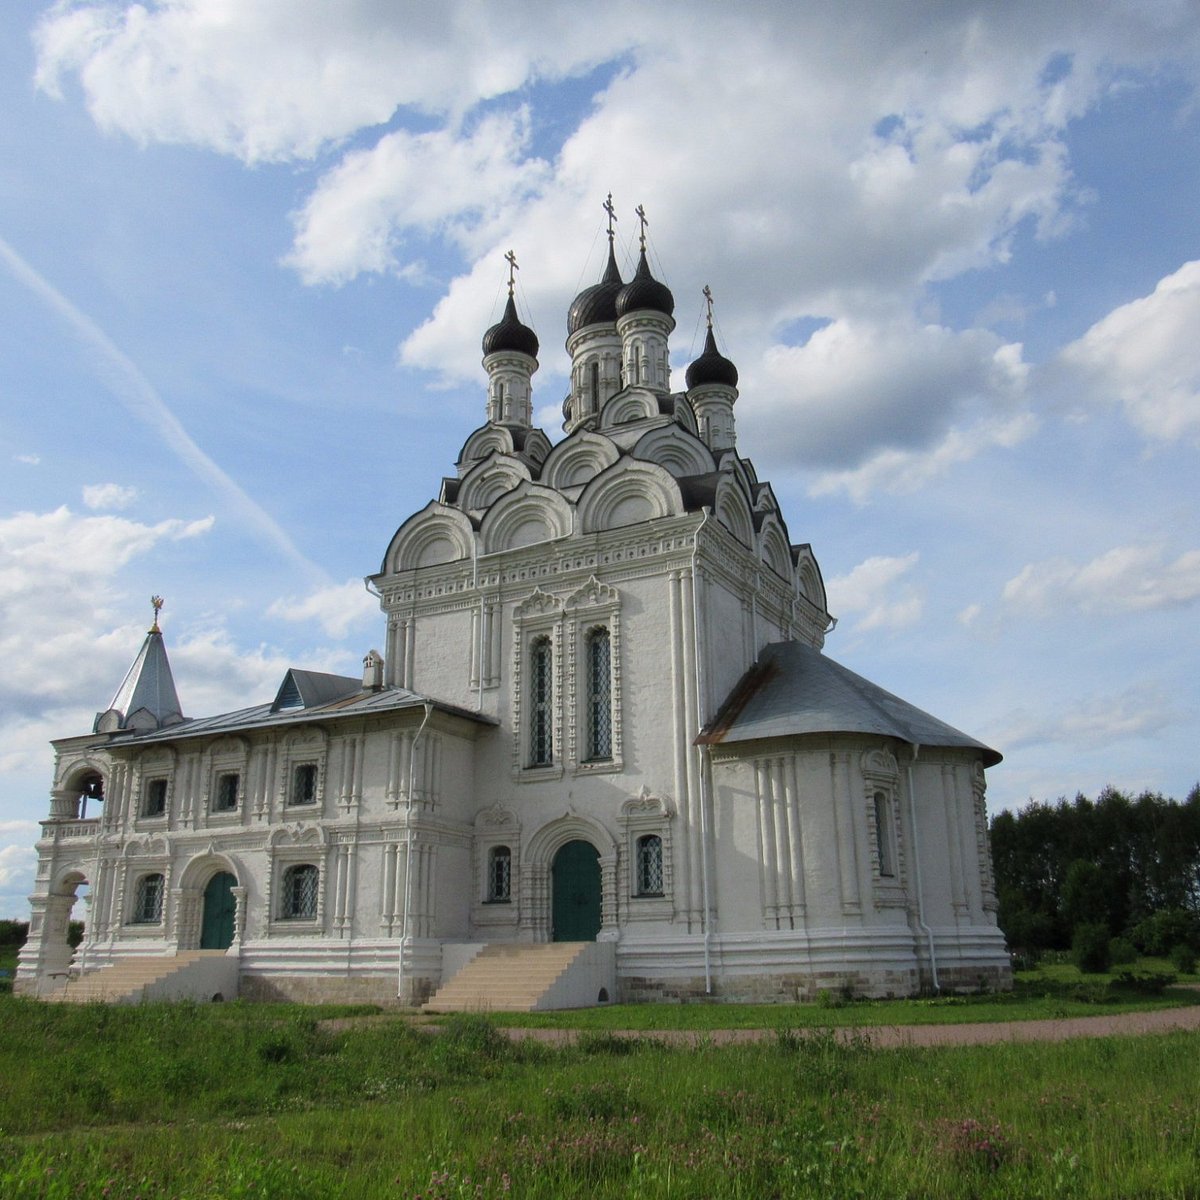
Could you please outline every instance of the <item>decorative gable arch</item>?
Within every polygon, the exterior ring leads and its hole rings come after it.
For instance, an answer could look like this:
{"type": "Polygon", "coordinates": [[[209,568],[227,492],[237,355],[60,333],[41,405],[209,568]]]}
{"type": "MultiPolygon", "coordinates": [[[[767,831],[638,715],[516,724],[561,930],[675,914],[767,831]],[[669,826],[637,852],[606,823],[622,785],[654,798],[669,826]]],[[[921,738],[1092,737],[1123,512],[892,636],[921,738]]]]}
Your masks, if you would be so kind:
{"type": "Polygon", "coordinates": [[[671,474],[660,466],[626,457],[592,480],[577,502],[582,532],[591,532],[634,525],[663,517],[681,514],[684,510],[679,488],[671,474]]]}
{"type": "Polygon", "coordinates": [[[750,507],[744,490],[732,474],[724,474],[717,485],[714,507],[714,516],[731,534],[748,547],[755,547],[756,541],[750,507]]]}
{"type": "Polygon", "coordinates": [[[797,555],[794,577],[797,590],[801,596],[822,612],[827,612],[827,598],[820,570],[808,544],[793,548],[797,555]]]}
{"type": "Polygon", "coordinates": [[[572,514],[568,500],[550,488],[525,481],[496,501],[484,516],[481,526],[481,540],[484,554],[518,548],[567,536],[572,530],[572,514]]]}
{"type": "Polygon", "coordinates": [[[545,462],[541,475],[541,483],[558,490],[584,485],[616,462],[620,455],[618,448],[609,438],[589,431],[578,431],[553,448],[545,462]]]}
{"type": "Polygon", "coordinates": [[[528,466],[517,457],[497,453],[472,468],[462,482],[457,498],[458,507],[467,510],[485,510],[502,496],[516,488],[523,482],[531,480],[531,473],[528,466]]]}
{"type": "Polygon", "coordinates": [[[489,423],[477,429],[468,436],[457,459],[460,474],[465,474],[473,464],[497,453],[511,455],[515,448],[511,430],[502,425],[489,423]]]}
{"type": "Polygon", "coordinates": [[[790,548],[780,520],[774,512],[768,512],[764,517],[758,536],[757,543],[759,556],[762,562],[784,581],[792,582],[793,572],[790,548]]]}
{"type": "Polygon", "coordinates": [[[638,388],[628,388],[612,397],[605,405],[601,413],[600,428],[605,430],[621,425],[641,420],[656,418],[661,415],[657,395],[647,390],[638,388]]]}
{"type": "Polygon", "coordinates": [[[715,469],[715,463],[711,453],[701,440],[673,424],[649,432],[638,441],[632,452],[634,457],[640,460],[657,463],[677,478],[708,473],[715,469]]]}
{"type": "Polygon", "coordinates": [[[397,531],[384,557],[381,573],[393,573],[451,562],[471,557],[474,540],[474,533],[469,519],[459,510],[432,500],[427,506],[404,523],[397,531]]]}

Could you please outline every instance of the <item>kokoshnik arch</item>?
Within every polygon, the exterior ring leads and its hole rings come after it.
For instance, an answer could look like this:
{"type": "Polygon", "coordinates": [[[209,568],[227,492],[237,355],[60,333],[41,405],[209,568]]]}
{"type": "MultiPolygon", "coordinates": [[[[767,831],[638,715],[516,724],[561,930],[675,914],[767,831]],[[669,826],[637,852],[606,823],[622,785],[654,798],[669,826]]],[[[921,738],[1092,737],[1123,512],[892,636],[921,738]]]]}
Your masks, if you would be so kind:
{"type": "Polygon", "coordinates": [[[367,653],[361,678],[290,669],[272,701],[215,717],[183,717],[157,618],[129,674],[90,733],[58,740],[51,808],[41,836],[29,940],[21,958],[16,989],[45,995],[73,973],[140,957],[208,947],[235,959],[243,996],[425,1000],[478,945],[572,940],[607,944],[612,998],[797,999],[833,986],[872,996],[1008,984],[1010,969],[996,914],[984,805],[984,770],[999,754],[839,665],[822,652],[832,622],[813,549],[792,542],[773,492],[736,445],[737,369],[715,343],[710,296],[705,347],[672,392],[668,348],[675,299],[647,264],[644,227],[636,271],[627,283],[617,267],[610,214],[608,262],[601,280],[575,297],[566,320],[571,373],[558,443],[531,424],[539,339],[519,318],[511,284],[502,318],[483,335],[487,419],[468,438],[436,498],[400,525],[369,581],[387,622],[384,652],[367,653]],[[76,889],[87,880],[92,891],[85,940],[72,959],[65,928],[76,889]]]}

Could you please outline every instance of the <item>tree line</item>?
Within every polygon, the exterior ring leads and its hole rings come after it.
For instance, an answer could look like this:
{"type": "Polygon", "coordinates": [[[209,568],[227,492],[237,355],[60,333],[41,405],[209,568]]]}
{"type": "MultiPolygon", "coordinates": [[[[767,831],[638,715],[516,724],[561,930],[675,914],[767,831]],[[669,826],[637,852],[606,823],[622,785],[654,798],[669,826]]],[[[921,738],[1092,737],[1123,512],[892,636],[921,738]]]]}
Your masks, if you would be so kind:
{"type": "Polygon", "coordinates": [[[1078,949],[1079,942],[1114,944],[1119,954],[1127,944],[1143,954],[1170,955],[1179,947],[1200,952],[1200,788],[1197,784],[1182,803],[1147,791],[1134,798],[1110,787],[1094,801],[1082,795],[1052,803],[1032,803],[1018,812],[1000,812],[989,823],[1001,924],[1013,952],[1034,957],[1044,950],[1078,949]]]}

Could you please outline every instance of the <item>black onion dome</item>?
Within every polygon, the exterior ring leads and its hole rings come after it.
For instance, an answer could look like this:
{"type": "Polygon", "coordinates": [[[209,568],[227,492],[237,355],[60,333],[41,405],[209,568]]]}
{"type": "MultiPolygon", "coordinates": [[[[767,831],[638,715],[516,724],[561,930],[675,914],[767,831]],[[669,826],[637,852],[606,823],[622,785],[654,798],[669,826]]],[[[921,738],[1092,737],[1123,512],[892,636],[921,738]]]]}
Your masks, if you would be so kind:
{"type": "Polygon", "coordinates": [[[738,381],[738,372],[734,363],[719,353],[717,348],[711,325],[708,329],[704,349],[701,355],[688,366],[685,377],[688,390],[704,384],[722,384],[736,389],[738,381]]]}
{"type": "Polygon", "coordinates": [[[608,261],[604,275],[600,282],[579,293],[571,304],[568,315],[568,336],[589,325],[601,323],[616,324],[616,299],[623,286],[613,247],[610,241],[608,261]]]}
{"type": "Polygon", "coordinates": [[[517,351],[536,359],[539,347],[539,341],[534,331],[519,320],[512,295],[510,293],[501,321],[490,327],[486,332],[482,340],[482,349],[484,356],[501,351],[517,351]]]}
{"type": "Polygon", "coordinates": [[[631,312],[643,310],[653,310],[669,316],[673,314],[674,298],[668,287],[652,277],[644,248],[641,253],[639,264],[633,280],[622,289],[616,298],[616,316],[620,317],[631,312]]]}

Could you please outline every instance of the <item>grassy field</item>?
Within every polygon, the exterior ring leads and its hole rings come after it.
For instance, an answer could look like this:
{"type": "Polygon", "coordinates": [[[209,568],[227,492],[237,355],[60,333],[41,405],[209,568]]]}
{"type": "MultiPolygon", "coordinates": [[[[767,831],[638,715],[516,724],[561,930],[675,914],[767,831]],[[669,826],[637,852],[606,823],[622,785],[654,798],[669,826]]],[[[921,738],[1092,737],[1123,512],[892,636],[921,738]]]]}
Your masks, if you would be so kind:
{"type": "Polygon", "coordinates": [[[863,1041],[840,1046],[827,1030],[786,1028],[757,1046],[676,1049],[589,1032],[571,1048],[511,1043],[479,1017],[447,1021],[442,1033],[421,1032],[399,1017],[332,1030],[320,1010],[265,1006],[52,1007],[9,998],[0,1001],[0,1195],[6,1198],[258,1198],[641,1197],[1200,1197],[1200,1127],[1196,1092],[1200,1034],[936,1050],[871,1050],[863,1041]]]}

